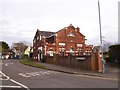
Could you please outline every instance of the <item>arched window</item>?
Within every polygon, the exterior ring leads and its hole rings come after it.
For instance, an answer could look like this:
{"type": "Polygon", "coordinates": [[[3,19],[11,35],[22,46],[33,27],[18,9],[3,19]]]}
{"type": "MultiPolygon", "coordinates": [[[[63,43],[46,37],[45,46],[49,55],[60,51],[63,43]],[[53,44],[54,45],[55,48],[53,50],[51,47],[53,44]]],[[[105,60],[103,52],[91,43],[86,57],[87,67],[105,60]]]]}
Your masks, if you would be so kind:
{"type": "Polygon", "coordinates": [[[67,35],[67,36],[74,37],[75,37],[75,36],[72,32],[67,35]]]}

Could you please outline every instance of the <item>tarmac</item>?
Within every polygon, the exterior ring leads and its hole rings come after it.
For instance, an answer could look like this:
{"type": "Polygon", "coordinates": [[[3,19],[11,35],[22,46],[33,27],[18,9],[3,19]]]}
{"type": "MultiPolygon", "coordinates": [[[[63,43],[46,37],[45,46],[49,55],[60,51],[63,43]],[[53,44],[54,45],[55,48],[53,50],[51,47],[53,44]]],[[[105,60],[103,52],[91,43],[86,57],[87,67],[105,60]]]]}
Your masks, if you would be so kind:
{"type": "Polygon", "coordinates": [[[45,63],[37,62],[35,63],[39,63],[47,68],[47,70],[58,71],[59,72],[71,74],[79,75],[83,75],[95,77],[101,77],[106,79],[117,80],[118,80],[118,75],[119,69],[116,67],[112,67],[105,65],[105,73],[92,71],[88,70],[84,70],[79,68],[72,68],[59,65],[45,63]]]}

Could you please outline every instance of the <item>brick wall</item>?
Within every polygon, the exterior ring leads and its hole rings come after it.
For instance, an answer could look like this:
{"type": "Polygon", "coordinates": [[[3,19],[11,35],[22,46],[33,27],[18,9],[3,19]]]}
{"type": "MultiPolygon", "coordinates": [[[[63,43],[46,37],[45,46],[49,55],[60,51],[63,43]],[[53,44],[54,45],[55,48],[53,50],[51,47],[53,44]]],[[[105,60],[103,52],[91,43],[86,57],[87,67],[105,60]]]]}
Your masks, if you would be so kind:
{"type": "Polygon", "coordinates": [[[46,63],[54,64],[63,66],[67,67],[76,68],[80,69],[93,71],[100,72],[101,72],[102,69],[101,64],[102,66],[101,59],[99,56],[99,52],[94,52],[89,56],[84,56],[86,55],[82,56],[73,56],[71,55],[67,56],[63,56],[55,55],[55,53],[53,57],[47,56],[46,63]]]}

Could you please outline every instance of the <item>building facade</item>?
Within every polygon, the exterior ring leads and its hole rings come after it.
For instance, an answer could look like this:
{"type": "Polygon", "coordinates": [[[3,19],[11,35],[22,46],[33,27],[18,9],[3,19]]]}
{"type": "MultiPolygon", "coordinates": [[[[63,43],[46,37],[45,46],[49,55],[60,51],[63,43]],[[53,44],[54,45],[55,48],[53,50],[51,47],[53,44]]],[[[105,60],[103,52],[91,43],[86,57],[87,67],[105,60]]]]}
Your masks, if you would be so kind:
{"type": "Polygon", "coordinates": [[[68,56],[68,54],[77,55],[75,56],[82,55],[90,55],[90,54],[92,51],[92,45],[87,45],[85,44],[85,40],[86,40],[84,35],[80,33],[80,29],[79,27],[75,28],[71,23],[69,26],[62,29],[57,32],[54,32],[40,31],[38,28],[37,31],[33,40],[33,56],[34,60],[39,61],[43,58],[44,55],[54,56],[52,55],[57,54],[63,56],[68,56]]]}

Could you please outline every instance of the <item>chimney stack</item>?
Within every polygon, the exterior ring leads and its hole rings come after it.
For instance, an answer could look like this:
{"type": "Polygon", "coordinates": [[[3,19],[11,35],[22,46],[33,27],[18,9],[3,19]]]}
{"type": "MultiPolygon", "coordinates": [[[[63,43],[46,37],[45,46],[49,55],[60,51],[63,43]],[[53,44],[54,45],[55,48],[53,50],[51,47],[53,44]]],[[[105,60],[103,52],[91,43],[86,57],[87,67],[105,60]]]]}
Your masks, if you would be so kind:
{"type": "Polygon", "coordinates": [[[78,33],[79,31],[80,33],[80,28],[79,27],[76,28],[78,33]]]}

